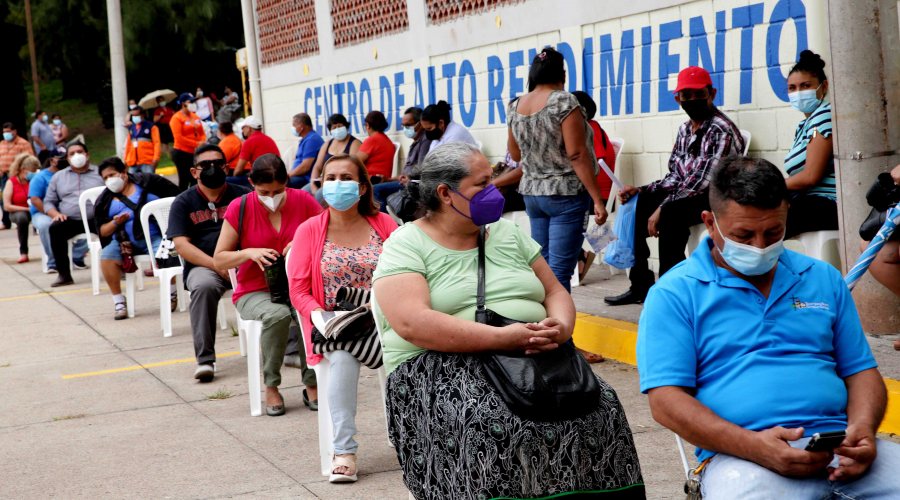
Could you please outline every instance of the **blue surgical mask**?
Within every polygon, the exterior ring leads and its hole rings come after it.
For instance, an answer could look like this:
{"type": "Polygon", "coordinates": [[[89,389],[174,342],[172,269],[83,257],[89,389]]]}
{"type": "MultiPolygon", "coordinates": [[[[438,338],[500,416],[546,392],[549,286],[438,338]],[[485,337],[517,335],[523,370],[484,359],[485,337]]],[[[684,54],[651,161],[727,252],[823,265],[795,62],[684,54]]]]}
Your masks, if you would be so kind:
{"type": "Polygon", "coordinates": [[[27,172],[26,175],[26,180],[30,182],[37,174],[37,172],[27,172]]]}
{"type": "Polygon", "coordinates": [[[60,119],[55,119],[54,118],[53,123],[55,126],[60,126],[62,123],[60,119]]]}
{"type": "Polygon", "coordinates": [[[292,125],[291,129],[292,133],[293,136],[298,137],[299,137],[299,134],[297,130],[292,125]]]}
{"type": "Polygon", "coordinates": [[[771,271],[784,251],[783,238],[777,242],[763,249],[733,241],[724,236],[718,225],[717,221],[714,217],[717,230],[724,240],[724,247],[720,252],[724,260],[735,270],[744,276],[759,276],[771,271]]]}
{"type": "Polygon", "coordinates": [[[13,132],[4,132],[3,135],[4,140],[8,141],[12,141],[14,139],[15,135],[13,132]]]}
{"type": "Polygon", "coordinates": [[[141,123],[142,119],[142,117],[138,116],[132,116],[131,118],[132,122],[136,125],[138,125],[141,123]]]}
{"type": "Polygon", "coordinates": [[[354,206],[360,198],[359,183],[355,181],[325,181],[323,184],[323,196],[328,205],[342,212],[347,210],[354,206]]]}
{"type": "Polygon", "coordinates": [[[788,94],[789,100],[792,107],[803,113],[812,113],[820,104],[822,100],[817,97],[817,93],[822,84],[814,90],[802,90],[793,92],[788,94]]]}
{"type": "Polygon", "coordinates": [[[347,128],[342,126],[331,130],[331,134],[335,139],[339,141],[343,140],[347,137],[348,133],[347,128]]]}
{"type": "Polygon", "coordinates": [[[46,114],[41,117],[42,122],[46,123],[49,121],[49,117],[46,114]]]}
{"type": "Polygon", "coordinates": [[[415,127],[413,126],[408,127],[404,126],[403,129],[403,133],[406,137],[411,139],[415,137],[416,135],[415,127]]]}

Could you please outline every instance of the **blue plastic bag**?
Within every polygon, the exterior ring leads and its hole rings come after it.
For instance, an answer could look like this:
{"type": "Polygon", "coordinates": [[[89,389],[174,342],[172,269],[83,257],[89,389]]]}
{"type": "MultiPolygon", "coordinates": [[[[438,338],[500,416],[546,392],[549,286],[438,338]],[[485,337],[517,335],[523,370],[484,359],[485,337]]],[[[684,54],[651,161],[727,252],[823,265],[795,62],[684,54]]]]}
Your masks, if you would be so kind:
{"type": "Polygon", "coordinates": [[[637,194],[619,207],[613,229],[614,233],[618,239],[610,243],[606,248],[606,252],[603,258],[604,262],[619,269],[627,269],[633,267],[635,260],[635,250],[634,246],[636,211],[636,207],[638,195],[637,194]]]}

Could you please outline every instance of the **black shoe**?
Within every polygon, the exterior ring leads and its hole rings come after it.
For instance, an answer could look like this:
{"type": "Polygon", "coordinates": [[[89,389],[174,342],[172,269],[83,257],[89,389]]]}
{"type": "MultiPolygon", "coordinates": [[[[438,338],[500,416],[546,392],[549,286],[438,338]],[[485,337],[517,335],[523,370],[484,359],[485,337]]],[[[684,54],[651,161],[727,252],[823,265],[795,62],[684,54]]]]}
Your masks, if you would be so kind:
{"type": "Polygon", "coordinates": [[[646,297],[647,293],[647,289],[637,289],[633,287],[621,295],[609,297],[605,297],[604,300],[608,305],[616,306],[621,305],[635,304],[642,303],[646,297]]]}
{"type": "Polygon", "coordinates": [[[75,270],[85,270],[89,267],[85,264],[84,260],[79,260],[73,259],[72,263],[75,270]]]}
{"type": "Polygon", "coordinates": [[[73,284],[74,282],[71,276],[64,275],[60,273],[58,277],[51,285],[51,287],[59,287],[73,284]]]}

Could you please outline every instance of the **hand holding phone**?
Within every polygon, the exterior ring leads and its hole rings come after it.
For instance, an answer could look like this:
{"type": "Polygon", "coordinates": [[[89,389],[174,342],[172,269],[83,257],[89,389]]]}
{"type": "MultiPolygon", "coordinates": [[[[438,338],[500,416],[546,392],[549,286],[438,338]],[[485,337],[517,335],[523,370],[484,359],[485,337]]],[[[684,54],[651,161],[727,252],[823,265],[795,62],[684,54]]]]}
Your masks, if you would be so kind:
{"type": "Polygon", "coordinates": [[[836,431],[819,433],[815,433],[805,448],[806,451],[817,452],[831,452],[840,446],[846,437],[846,430],[842,430],[840,431],[836,431]]]}

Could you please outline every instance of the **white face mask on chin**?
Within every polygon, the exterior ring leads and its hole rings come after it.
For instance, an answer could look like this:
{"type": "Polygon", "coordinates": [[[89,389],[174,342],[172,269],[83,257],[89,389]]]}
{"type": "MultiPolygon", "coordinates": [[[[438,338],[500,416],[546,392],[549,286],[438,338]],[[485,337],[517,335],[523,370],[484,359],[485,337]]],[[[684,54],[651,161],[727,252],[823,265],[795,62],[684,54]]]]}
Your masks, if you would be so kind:
{"type": "Polygon", "coordinates": [[[263,205],[267,207],[269,211],[274,212],[280,205],[286,193],[283,192],[278,194],[271,197],[258,195],[258,198],[263,205]]]}

